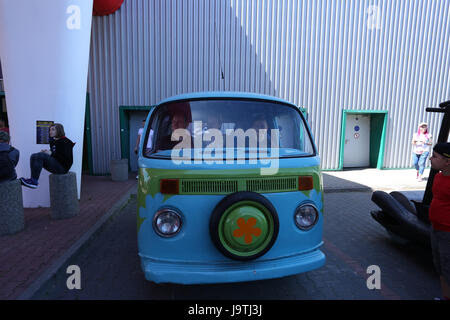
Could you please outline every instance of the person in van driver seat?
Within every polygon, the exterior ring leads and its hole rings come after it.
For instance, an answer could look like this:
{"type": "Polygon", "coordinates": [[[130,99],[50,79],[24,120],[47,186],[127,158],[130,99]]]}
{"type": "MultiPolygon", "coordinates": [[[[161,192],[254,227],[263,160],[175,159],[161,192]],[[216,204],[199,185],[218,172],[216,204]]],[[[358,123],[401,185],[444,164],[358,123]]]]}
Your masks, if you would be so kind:
{"type": "Polygon", "coordinates": [[[188,119],[187,119],[185,114],[181,113],[176,113],[172,118],[170,127],[171,131],[170,134],[164,136],[159,139],[159,145],[157,146],[157,150],[170,150],[174,147],[181,141],[182,137],[181,137],[176,141],[172,141],[172,134],[173,134],[175,130],[180,129],[188,129],[187,128],[189,124],[188,119]]]}
{"type": "Polygon", "coordinates": [[[270,147],[271,145],[271,138],[270,131],[268,123],[266,119],[263,115],[258,115],[254,120],[251,127],[251,128],[255,129],[258,136],[259,146],[263,145],[266,147],[270,147]],[[266,130],[266,133],[260,136],[260,130],[266,130]]]}

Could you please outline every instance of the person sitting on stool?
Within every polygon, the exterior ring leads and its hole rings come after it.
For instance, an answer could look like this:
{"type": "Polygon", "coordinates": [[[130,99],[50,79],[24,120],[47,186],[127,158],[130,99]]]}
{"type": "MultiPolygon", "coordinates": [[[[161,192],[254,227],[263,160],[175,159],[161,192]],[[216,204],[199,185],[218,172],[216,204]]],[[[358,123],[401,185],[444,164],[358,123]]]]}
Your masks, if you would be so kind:
{"type": "Polygon", "coordinates": [[[50,150],[41,150],[41,152],[32,154],[30,158],[31,178],[28,179],[20,178],[22,185],[35,189],[38,185],[38,180],[43,167],[48,171],[55,174],[64,174],[68,172],[73,163],[73,154],[72,149],[75,144],[65,136],[63,125],[58,123],[52,124],[49,129],[50,143],[50,150]]]}
{"type": "Polygon", "coordinates": [[[3,182],[15,180],[17,176],[15,168],[18,163],[20,154],[18,150],[10,145],[10,137],[8,133],[4,131],[0,131],[0,183],[3,182]]]}

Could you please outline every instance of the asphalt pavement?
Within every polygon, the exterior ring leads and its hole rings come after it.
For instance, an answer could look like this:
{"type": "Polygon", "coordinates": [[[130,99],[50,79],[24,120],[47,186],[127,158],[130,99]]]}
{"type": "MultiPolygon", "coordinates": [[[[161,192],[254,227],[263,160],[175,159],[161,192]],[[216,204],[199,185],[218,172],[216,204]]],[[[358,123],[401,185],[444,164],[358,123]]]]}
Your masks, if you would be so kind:
{"type": "Polygon", "coordinates": [[[126,299],[171,300],[175,299],[192,300],[246,300],[250,299],[293,300],[401,300],[405,299],[430,300],[440,295],[440,291],[438,278],[433,268],[430,250],[419,246],[405,246],[393,242],[382,227],[370,217],[370,211],[377,208],[370,200],[371,192],[325,192],[324,246],[323,250],[327,257],[326,265],[322,268],[298,275],[283,278],[250,282],[207,285],[192,285],[156,284],[145,280],[137,253],[136,228],[136,200],[133,196],[126,206],[109,220],[88,242],[81,250],[65,263],[52,279],[48,282],[34,295],[32,299],[126,299]],[[81,271],[81,289],[68,290],[66,283],[69,276],[66,272],[69,265],[78,265],[81,271]],[[367,284],[369,266],[379,266],[381,276],[381,289],[368,289],[367,284]]]}
{"type": "Polygon", "coordinates": [[[391,241],[384,229],[370,217],[370,211],[377,208],[370,200],[372,190],[405,191],[421,199],[427,181],[417,182],[414,169],[394,170],[354,169],[350,170],[322,172],[325,196],[324,243],[323,250],[328,257],[325,267],[304,274],[278,279],[244,283],[190,286],[170,285],[157,285],[144,279],[137,253],[136,232],[136,181],[133,173],[128,181],[120,183],[111,181],[109,177],[84,177],[80,203],[81,211],[77,218],[59,221],[49,219],[49,208],[25,209],[25,229],[17,234],[2,237],[0,244],[0,299],[201,299],[427,299],[439,295],[439,285],[432,264],[429,250],[419,247],[403,246],[391,241]],[[66,271],[69,265],[76,265],[80,267],[82,278],[82,290],[68,290],[66,283],[69,275],[66,271]],[[367,290],[368,266],[379,265],[382,276],[382,290],[367,290]]]}

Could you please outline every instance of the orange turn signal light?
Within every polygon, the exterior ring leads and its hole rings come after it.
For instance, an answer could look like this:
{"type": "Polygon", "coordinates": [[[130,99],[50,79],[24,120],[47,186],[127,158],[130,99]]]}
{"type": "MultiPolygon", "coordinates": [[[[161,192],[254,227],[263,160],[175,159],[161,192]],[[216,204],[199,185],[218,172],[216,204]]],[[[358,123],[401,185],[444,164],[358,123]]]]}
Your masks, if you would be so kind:
{"type": "Polygon", "coordinates": [[[313,177],[311,176],[299,176],[298,185],[300,191],[312,190],[314,188],[313,177]]]}
{"type": "Polygon", "coordinates": [[[163,179],[161,180],[160,181],[160,192],[163,194],[179,194],[179,180],[177,179],[163,179]]]}

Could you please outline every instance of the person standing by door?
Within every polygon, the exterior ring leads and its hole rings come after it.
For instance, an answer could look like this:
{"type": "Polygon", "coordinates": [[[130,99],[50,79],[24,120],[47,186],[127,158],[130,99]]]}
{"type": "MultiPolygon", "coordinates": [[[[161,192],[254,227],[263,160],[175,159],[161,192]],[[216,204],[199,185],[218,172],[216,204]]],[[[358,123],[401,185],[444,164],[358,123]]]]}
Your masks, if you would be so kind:
{"type": "MultiPolygon", "coordinates": [[[[136,143],[134,150],[134,151],[136,155],[138,154],[138,150],[140,142],[141,139],[144,131],[145,121],[147,120],[143,119],[141,128],[139,128],[137,136],[136,143]]],[[[140,178],[139,177],[137,174],[136,179],[140,178]]]]}
{"type": "Polygon", "coordinates": [[[413,162],[416,169],[416,178],[419,182],[423,181],[423,173],[426,165],[426,161],[430,153],[430,148],[432,144],[432,135],[428,131],[428,124],[422,121],[419,125],[417,133],[413,134],[412,142],[413,148],[413,162]]]}

